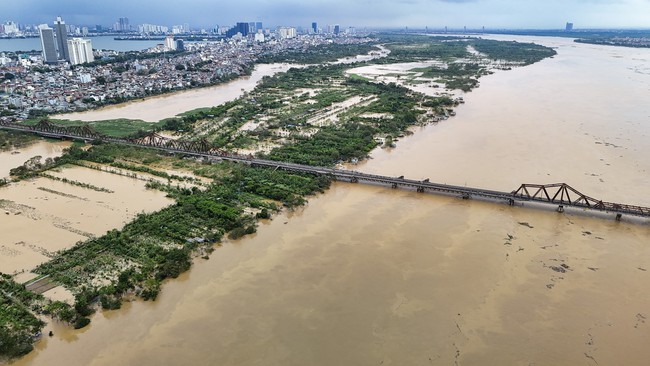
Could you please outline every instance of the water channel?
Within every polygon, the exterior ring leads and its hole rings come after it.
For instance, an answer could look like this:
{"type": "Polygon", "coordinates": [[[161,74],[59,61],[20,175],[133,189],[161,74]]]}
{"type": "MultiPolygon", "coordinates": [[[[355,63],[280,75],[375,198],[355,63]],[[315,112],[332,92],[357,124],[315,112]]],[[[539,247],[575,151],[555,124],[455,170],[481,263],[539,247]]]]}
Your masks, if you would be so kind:
{"type": "MultiPolygon", "coordinates": [[[[96,313],[89,327],[78,332],[56,322],[45,327],[56,334],[37,343],[36,350],[15,365],[83,364],[88,365],[140,364],[289,365],[645,365],[650,357],[650,293],[646,290],[650,279],[650,225],[573,215],[337,182],[324,194],[312,198],[306,207],[262,223],[257,234],[219,247],[208,261],[199,260],[188,273],[166,284],[157,302],[130,302],[122,310],[96,313]]],[[[649,132],[650,50],[576,44],[566,39],[513,37],[556,47],[559,55],[540,63],[482,78],[481,87],[467,95],[455,118],[418,129],[414,135],[402,139],[395,150],[377,150],[357,170],[508,191],[523,183],[567,182],[585,193],[605,200],[650,206],[650,145],[649,132]]]]}
{"type": "Polygon", "coordinates": [[[95,121],[126,118],[153,122],[157,122],[163,119],[173,117],[181,113],[195,109],[216,106],[235,99],[245,92],[251,91],[264,76],[270,76],[287,70],[293,65],[287,64],[258,64],[250,76],[239,78],[230,82],[211,87],[189,90],[147,98],[143,100],[126,103],[83,112],[71,113],[53,116],[57,119],[63,119],[87,121],[95,121]]]}

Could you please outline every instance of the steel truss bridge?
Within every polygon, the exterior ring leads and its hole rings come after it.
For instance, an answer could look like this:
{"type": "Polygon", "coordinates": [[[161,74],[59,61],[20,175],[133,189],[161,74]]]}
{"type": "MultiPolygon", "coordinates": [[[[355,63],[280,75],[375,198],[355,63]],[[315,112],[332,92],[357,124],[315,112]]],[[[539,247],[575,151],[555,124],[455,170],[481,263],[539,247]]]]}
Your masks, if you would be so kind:
{"type": "Polygon", "coordinates": [[[436,193],[462,197],[463,199],[478,198],[489,200],[504,201],[510,205],[527,202],[557,206],[557,211],[562,212],[567,207],[612,213],[616,214],[616,219],[620,220],[623,214],[649,218],[650,208],[632,205],[607,202],[590,197],[564,183],[542,185],[536,184],[523,184],[517,189],[511,192],[505,192],[436,183],[426,180],[414,180],[401,177],[393,177],[363,173],[349,170],[310,166],[255,158],[251,155],[240,155],[214,148],[205,140],[192,141],[172,139],[152,133],[136,138],[122,138],[110,137],[99,133],[87,125],[79,126],[60,126],[45,120],[31,126],[0,120],[0,129],[28,132],[51,138],[109,142],[156,149],[174,153],[189,155],[214,160],[225,160],[245,163],[250,165],[303,173],[326,175],[338,181],[381,185],[424,192],[436,193]]]}

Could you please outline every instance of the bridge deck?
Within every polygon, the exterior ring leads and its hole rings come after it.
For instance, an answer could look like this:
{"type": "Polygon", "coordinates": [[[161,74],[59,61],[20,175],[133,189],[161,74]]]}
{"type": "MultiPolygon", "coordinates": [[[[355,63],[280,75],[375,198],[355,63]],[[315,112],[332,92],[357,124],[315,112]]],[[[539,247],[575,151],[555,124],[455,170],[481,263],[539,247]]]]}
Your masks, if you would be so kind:
{"type": "Polygon", "coordinates": [[[476,188],[457,186],[416,180],[363,173],[355,171],[312,166],[261,159],[229,153],[221,150],[214,150],[204,141],[181,141],[169,139],[153,134],[139,139],[117,138],[100,135],[87,126],[65,127],[42,122],[35,126],[26,126],[0,120],[0,128],[17,131],[34,133],[46,137],[64,139],[98,140],[135,146],[151,148],[210,159],[219,159],[245,163],[252,165],[313,174],[326,175],[340,181],[385,185],[395,188],[413,189],[419,192],[435,192],[467,198],[479,197],[484,199],[504,201],[512,205],[516,202],[533,202],[554,205],[562,209],[566,206],[598,211],[617,213],[617,220],[624,214],[650,218],[650,208],[638,206],[605,202],[597,200],[582,194],[564,183],[545,185],[525,184],[512,193],[476,188]]]}

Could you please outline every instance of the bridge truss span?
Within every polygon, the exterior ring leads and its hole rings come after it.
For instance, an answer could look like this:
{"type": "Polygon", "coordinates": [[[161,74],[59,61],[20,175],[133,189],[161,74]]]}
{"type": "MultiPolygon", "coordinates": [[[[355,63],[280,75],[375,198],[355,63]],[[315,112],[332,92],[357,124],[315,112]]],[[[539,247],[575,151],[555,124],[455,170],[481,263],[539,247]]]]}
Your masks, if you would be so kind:
{"type": "Polygon", "coordinates": [[[523,184],[512,194],[519,200],[524,200],[555,204],[559,206],[565,205],[592,209],[602,211],[631,214],[641,216],[650,217],[650,208],[646,207],[616,203],[607,202],[593,198],[582,193],[564,182],[544,185],[534,184],[523,184]]]}

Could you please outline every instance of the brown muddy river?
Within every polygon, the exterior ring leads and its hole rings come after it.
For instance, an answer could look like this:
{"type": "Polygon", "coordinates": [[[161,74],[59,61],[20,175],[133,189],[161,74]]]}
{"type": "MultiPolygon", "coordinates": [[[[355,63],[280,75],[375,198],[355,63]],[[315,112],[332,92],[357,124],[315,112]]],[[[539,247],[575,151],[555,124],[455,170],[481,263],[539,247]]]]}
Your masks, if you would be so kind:
{"type": "Polygon", "coordinates": [[[70,146],[71,142],[62,141],[60,142],[48,142],[43,140],[39,140],[32,144],[23,148],[9,150],[9,151],[0,151],[0,178],[7,178],[10,174],[10,170],[23,164],[32,157],[41,156],[43,162],[48,158],[54,158],[62,155],[64,149],[70,146]]]}
{"type": "Polygon", "coordinates": [[[152,97],[143,100],[82,112],[58,115],[53,118],[86,121],[95,121],[117,119],[123,118],[141,120],[149,122],[157,122],[163,119],[173,117],[181,113],[195,109],[215,106],[237,98],[245,91],[251,91],[264,76],[271,76],[276,73],[288,70],[292,65],[286,64],[261,64],[256,66],[251,76],[240,78],[224,84],[152,97]]]}
{"type": "MultiPolygon", "coordinates": [[[[650,355],[650,291],[650,225],[604,219],[367,186],[338,183],[297,212],[283,214],[260,226],[257,234],[217,249],[208,261],[201,260],[180,279],[168,282],[157,302],[133,302],[120,310],[96,314],[89,328],[77,332],[58,324],[47,325],[44,334],[52,328],[56,336],[39,341],[36,350],[15,365],[83,364],[88,365],[139,364],[278,365],[646,365],[650,355]]],[[[538,38],[537,42],[558,48],[557,57],[531,66],[484,77],[480,88],[467,95],[455,118],[418,130],[413,136],[402,139],[394,150],[378,150],[357,170],[509,191],[524,183],[567,182],[587,194],[604,200],[650,206],[650,147],[649,132],[650,50],[615,48],[576,44],[566,39],[538,38]]]]}

